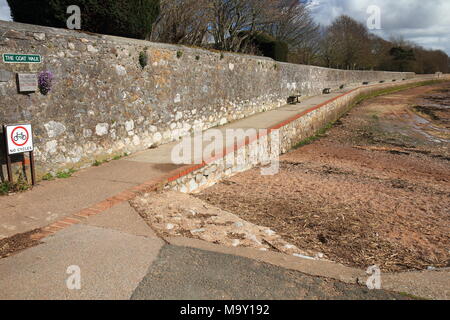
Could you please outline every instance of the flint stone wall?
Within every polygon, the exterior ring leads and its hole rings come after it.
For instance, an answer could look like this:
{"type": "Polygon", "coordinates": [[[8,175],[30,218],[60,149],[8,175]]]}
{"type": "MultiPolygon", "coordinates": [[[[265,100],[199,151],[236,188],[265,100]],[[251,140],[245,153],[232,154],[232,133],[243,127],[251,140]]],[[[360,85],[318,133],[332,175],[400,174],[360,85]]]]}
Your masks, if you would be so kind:
{"type": "Polygon", "coordinates": [[[389,81],[414,78],[414,74],[370,71],[347,71],[275,62],[268,58],[218,52],[179,46],[30,25],[0,21],[0,53],[41,54],[44,62],[37,64],[6,64],[0,57],[0,124],[31,123],[34,129],[35,152],[39,175],[73,167],[78,168],[90,165],[96,160],[101,160],[125,153],[132,153],[176,140],[194,130],[204,130],[284,105],[290,95],[301,94],[305,97],[320,94],[324,89],[365,82],[389,81]],[[44,95],[40,93],[24,94],[18,93],[16,76],[17,72],[37,74],[42,71],[51,71],[55,76],[51,93],[44,95]],[[140,51],[148,55],[148,65],[141,69],[139,62],[140,51]]]}

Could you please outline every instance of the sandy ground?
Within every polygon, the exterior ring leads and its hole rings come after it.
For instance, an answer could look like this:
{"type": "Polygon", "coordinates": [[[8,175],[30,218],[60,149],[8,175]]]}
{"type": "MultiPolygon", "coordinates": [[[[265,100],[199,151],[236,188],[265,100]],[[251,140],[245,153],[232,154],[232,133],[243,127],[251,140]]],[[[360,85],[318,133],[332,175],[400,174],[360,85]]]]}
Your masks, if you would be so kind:
{"type": "Polygon", "coordinates": [[[132,205],[136,210],[156,232],[161,238],[174,237],[184,237],[202,240],[231,247],[239,247],[252,248],[264,251],[271,250],[301,257],[315,258],[320,259],[321,254],[317,253],[313,256],[308,252],[301,250],[294,245],[283,240],[281,236],[269,228],[251,223],[240,218],[236,215],[215,206],[210,205],[203,201],[190,195],[172,191],[147,194],[133,200],[132,205]]]}
{"type": "Polygon", "coordinates": [[[363,268],[376,264],[386,271],[422,270],[429,268],[450,266],[450,173],[449,158],[450,120],[450,83],[417,88],[367,101],[356,107],[323,136],[313,143],[281,157],[281,169],[279,174],[271,177],[261,176],[258,168],[238,175],[204,191],[196,196],[208,203],[228,211],[251,223],[269,228],[289,243],[310,254],[323,253],[325,258],[351,266],[363,268]]]}
{"type": "Polygon", "coordinates": [[[34,239],[34,235],[38,235],[41,231],[40,228],[32,231],[20,234],[15,235],[11,237],[3,239],[0,239],[0,259],[4,258],[17,253],[28,248],[39,245],[41,242],[34,239]]]}

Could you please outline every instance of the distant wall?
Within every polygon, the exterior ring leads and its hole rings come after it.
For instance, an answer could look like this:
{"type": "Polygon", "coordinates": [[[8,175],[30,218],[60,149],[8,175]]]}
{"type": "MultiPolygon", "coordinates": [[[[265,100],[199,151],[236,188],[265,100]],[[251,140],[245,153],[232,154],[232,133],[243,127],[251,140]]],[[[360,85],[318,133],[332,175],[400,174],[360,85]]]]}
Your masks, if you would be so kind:
{"type": "Polygon", "coordinates": [[[28,122],[33,124],[37,159],[40,174],[70,167],[80,167],[89,165],[96,159],[102,159],[118,154],[135,152],[175,140],[195,129],[203,130],[284,105],[288,96],[297,93],[307,96],[319,94],[327,87],[335,88],[345,85],[415,77],[413,73],[401,73],[366,71],[347,71],[275,62],[267,58],[217,52],[115,37],[89,34],[73,31],[0,21],[0,53],[20,53],[39,54],[43,56],[43,64],[5,64],[0,58],[0,123],[17,123],[28,122]],[[18,94],[15,72],[30,72],[37,73],[45,70],[55,73],[54,87],[46,97],[38,92],[31,94],[18,94]],[[139,54],[142,50],[148,54],[148,64],[143,70],[139,64],[139,54]]]}

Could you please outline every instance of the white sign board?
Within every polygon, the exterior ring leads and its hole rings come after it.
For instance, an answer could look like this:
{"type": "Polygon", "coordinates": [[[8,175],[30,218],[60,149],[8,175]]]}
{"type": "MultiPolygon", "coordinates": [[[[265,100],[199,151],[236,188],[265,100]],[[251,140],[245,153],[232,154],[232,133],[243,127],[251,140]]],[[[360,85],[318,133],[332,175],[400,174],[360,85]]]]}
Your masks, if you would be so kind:
{"type": "Polygon", "coordinates": [[[34,150],[33,143],[32,126],[28,124],[24,125],[10,125],[6,126],[6,135],[8,155],[17,154],[19,153],[30,152],[34,150]]]}
{"type": "Polygon", "coordinates": [[[35,74],[27,74],[20,73],[18,74],[19,90],[21,92],[33,92],[37,91],[38,86],[38,82],[37,75],[35,74]]]}

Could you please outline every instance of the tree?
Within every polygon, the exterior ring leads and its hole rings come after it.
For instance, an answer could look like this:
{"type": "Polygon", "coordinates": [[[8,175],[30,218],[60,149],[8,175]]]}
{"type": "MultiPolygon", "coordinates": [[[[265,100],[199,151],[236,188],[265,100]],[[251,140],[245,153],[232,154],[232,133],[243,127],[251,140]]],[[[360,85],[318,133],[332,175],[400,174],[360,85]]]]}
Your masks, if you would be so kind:
{"type": "MultiPolygon", "coordinates": [[[[269,42],[279,49],[274,51],[283,52],[286,43],[295,55],[296,59],[302,62],[312,62],[318,50],[318,26],[313,20],[305,5],[301,1],[295,0],[161,0],[161,13],[154,26],[151,39],[157,41],[211,47],[221,50],[254,54],[263,53],[259,46],[257,38],[261,36],[269,35],[275,38],[269,42]]],[[[280,60],[286,60],[283,56],[280,60]]]]}
{"type": "Polygon", "coordinates": [[[393,58],[394,62],[397,66],[398,71],[406,71],[408,70],[408,66],[410,62],[416,60],[415,55],[412,49],[407,49],[400,47],[394,47],[390,50],[390,54],[393,58]]]}
{"type": "Polygon", "coordinates": [[[291,48],[300,48],[305,46],[305,43],[310,42],[312,38],[316,39],[319,34],[319,25],[315,23],[313,18],[306,6],[298,0],[279,0],[272,3],[272,10],[268,11],[272,15],[272,19],[267,19],[268,24],[263,28],[266,31],[277,39],[287,42],[291,48]]]}
{"type": "MultiPolygon", "coordinates": [[[[263,56],[272,58],[277,61],[284,62],[288,62],[288,55],[289,49],[287,43],[279,40],[277,40],[268,34],[262,32],[258,32],[260,33],[253,34],[246,38],[243,45],[244,45],[248,48],[253,48],[255,54],[263,55],[263,56]]],[[[246,32],[242,32],[241,37],[243,37],[246,32]]]]}
{"type": "Polygon", "coordinates": [[[7,0],[11,10],[13,20],[17,22],[27,23],[55,27],[65,28],[68,15],[66,12],[69,5],[79,5],[81,12],[82,30],[91,32],[143,39],[147,38],[150,34],[152,29],[152,25],[159,13],[159,0],[105,0],[101,1],[91,0],[50,0],[46,1],[36,0],[7,0]]]}
{"type": "Polygon", "coordinates": [[[272,16],[271,22],[268,18],[268,23],[263,29],[277,39],[288,44],[290,53],[289,58],[290,62],[305,64],[312,64],[317,61],[318,53],[320,48],[319,44],[320,40],[320,26],[314,20],[309,10],[303,2],[296,0],[279,0],[272,3],[272,8],[269,12],[272,16]]]}
{"type": "Polygon", "coordinates": [[[410,41],[405,40],[401,37],[393,37],[389,40],[386,40],[369,32],[366,26],[347,16],[343,15],[334,20],[332,24],[326,28],[322,28],[319,43],[320,50],[318,55],[320,59],[311,61],[316,64],[330,68],[347,69],[413,72],[420,74],[431,74],[437,72],[442,72],[446,73],[450,71],[449,58],[445,52],[438,50],[427,50],[410,41]]]}
{"type": "Polygon", "coordinates": [[[183,44],[201,46],[204,42],[208,32],[208,17],[206,13],[208,0],[161,0],[161,13],[155,23],[152,30],[151,40],[166,43],[183,44]]]}
{"type": "Polygon", "coordinates": [[[209,23],[208,29],[214,40],[216,49],[237,52],[244,52],[242,46],[246,43],[245,40],[260,30],[261,25],[265,23],[265,11],[269,6],[266,5],[272,0],[209,0],[207,8],[209,23]]]}
{"type": "Polygon", "coordinates": [[[378,36],[374,35],[370,35],[371,43],[370,41],[371,53],[371,69],[377,70],[388,71],[392,71],[392,58],[390,54],[390,50],[392,47],[392,43],[378,36]]]}
{"type": "Polygon", "coordinates": [[[326,49],[327,53],[333,55],[327,59],[329,59],[334,67],[346,69],[360,69],[369,68],[367,59],[371,55],[369,34],[366,26],[345,15],[344,15],[337,18],[327,29],[325,37],[325,42],[328,47],[331,42],[333,46],[326,49]]]}

